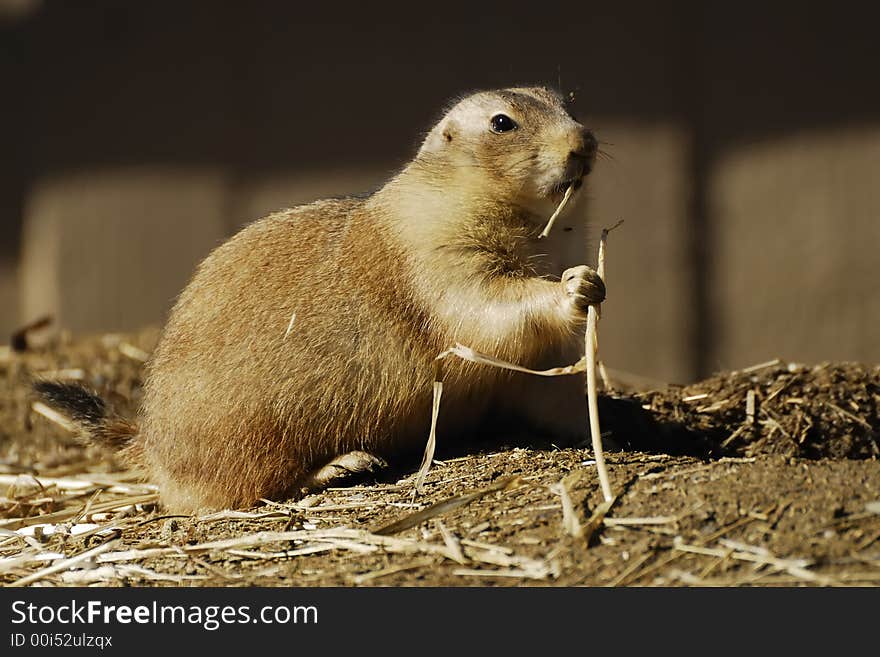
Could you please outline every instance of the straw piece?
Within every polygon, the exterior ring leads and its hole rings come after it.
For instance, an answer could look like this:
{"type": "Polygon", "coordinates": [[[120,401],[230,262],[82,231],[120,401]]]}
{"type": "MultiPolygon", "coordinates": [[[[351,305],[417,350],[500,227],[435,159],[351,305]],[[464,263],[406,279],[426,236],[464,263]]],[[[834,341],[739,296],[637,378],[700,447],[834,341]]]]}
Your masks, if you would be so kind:
{"type": "Polygon", "coordinates": [[[372,531],[377,535],[392,535],[414,527],[430,519],[466,505],[490,493],[500,490],[509,490],[520,483],[519,477],[513,476],[498,479],[491,485],[483,489],[449,498],[419,511],[405,516],[390,523],[384,524],[372,531]]]}
{"type": "Polygon", "coordinates": [[[37,401],[32,404],[32,410],[52,422],[60,426],[69,432],[74,433],[78,433],[78,427],[66,417],[42,402],[37,401]]]}
{"type": "Polygon", "coordinates": [[[467,539],[460,539],[460,543],[463,545],[489,551],[499,552],[503,554],[513,554],[514,550],[508,547],[467,539]]]}
{"type": "Polygon", "coordinates": [[[65,584],[84,585],[98,583],[109,583],[119,579],[136,578],[154,581],[176,582],[204,580],[208,577],[204,575],[182,575],[161,573],[133,564],[128,565],[105,565],[94,569],[70,571],[61,574],[61,579],[65,584]]]}
{"type": "Polygon", "coordinates": [[[86,374],[84,370],[79,368],[63,368],[65,369],[45,370],[33,373],[35,378],[50,380],[81,380],[85,378],[86,374]]]}
{"type": "Polygon", "coordinates": [[[544,577],[548,571],[548,565],[545,560],[532,558],[514,554],[506,554],[503,552],[490,550],[488,551],[470,548],[465,550],[465,554],[472,560],[477,562],[504,567],[514,567],[528,571],[541,573],[544,577]]]}
{"type": "Polygon", "coordinates": [[[585,360],[581,359],[576,363],[570,365],[541,370],[534,370],[478,352],[469,347],[460,344],[456,344],[439,355],[437,359],[443,359],[453,355],[466,361],[529,374],[549,377],[581,373],[586,370],[585,360]]]}
{"type": "Polygon", "coordinates": [[[293,312],[292,314],[284,336],[285,341],[288,338],[293,328],[296,317],[296,312],[293,312]]]}
{"type": "Polygon", "coordinates": [[[89,560],[107,551],[117,543],[117,539],[105,543],[67,559],[62,560],[50,566],[17,580],[9,585],[11,587],[22,587],[54,574],[68,569],[84,561],[89,560]]]}
{"type": "Polygon", "coordinates": [[[435,371],[433,387],[432,410],[430,430],[428,439],[420,466],[414,481],[414,494],[420,494],[423,492],[425,479],[430,468],[436,448],[436,431],[441,399],[443,390],[443,376],[442,363],[443,353],[435,361],[435,371]]]}
{"type": "Polygon", "coordinates": [[[458,538],[448,529],[442,521],[438,518],[435,523],[453,560],[461,564],[467,563],[465,557],[462,551],[462,548],[458,538]]]}
{"type": "Polygon", "coordinates": [[[549,234],[555,221],[567,204],[571,197],[574,191],[574,185],[569,185],[566,189],[562,199],[547,223],[539,238],[546,238],[549,234]]]}
{"type": "Polygon", "coordinates": [[[549,487],[550,491],[560,496],[562,505],[563,518],[562,523],[563,528],[566,533],[576,538],[582,536],[583,529],[575,513],[573,504],[567,488],[563,479],[549,487]]]}
{"type": "MultiPolygon", "coordinates": [[[[588,312],[587,325],[585,335],[585,349],[589,423],[593,450],[598,474],[605,502],[611,505],[614,499],[605,462],[601,436],[598,408],[598,397],[596,375],[596,363],[598,347],[598,332],[599,304],[589,306],[588,312]]],[[[622,224],[622,220],[613,226],[602,230],[600,240],[597,267],[597,273],[601,279],[605,281],[605,268],[607,237],[610,232],[622,224]]]]}
{"type": "Polygon", "coordinates": [[[653,525],[660,525],[674,523],[681,519],[677,516],[657,516],[655,517],[635,517],[613,518],[605,518],[603,523],[607,526],[630,526],[653,525]]]}
{"type": "Polygon", "coordinates": [[[121,342],[118,346],[119,352],[133,360],[143,363],[149,360],[149,353],[143,350],[138,347],[127,342],[121,342]]]}

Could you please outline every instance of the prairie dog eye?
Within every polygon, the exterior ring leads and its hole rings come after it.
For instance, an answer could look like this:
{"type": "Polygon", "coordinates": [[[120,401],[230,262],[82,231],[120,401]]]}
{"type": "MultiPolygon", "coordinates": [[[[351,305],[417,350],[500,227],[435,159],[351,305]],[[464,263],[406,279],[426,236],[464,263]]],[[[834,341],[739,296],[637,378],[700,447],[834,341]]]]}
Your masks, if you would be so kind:
{"type": "Polygon", "coordinates": [[[504,114],[496,114],[491,118],[490,123],[492,131],[498,133],[502,133],[517,129],[517,124],[510,117],[504,114]]]}

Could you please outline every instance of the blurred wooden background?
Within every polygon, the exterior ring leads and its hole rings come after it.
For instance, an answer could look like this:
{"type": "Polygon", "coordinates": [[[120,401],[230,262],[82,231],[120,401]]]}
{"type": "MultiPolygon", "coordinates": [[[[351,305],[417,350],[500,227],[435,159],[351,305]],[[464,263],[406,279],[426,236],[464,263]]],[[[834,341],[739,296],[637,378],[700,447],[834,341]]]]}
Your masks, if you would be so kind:
{"type": "Polygon", "coordinates": [[[720,368],[736,368],[778,356],[797,361],[845,360],[880,361],[880,86],[877,81],[880,58],[875,18],[837,3],[816,10],[802,3],[616,3],[583,1],[569,5],[412,5],[412,13],[334,4],[322,11],[291,2],[109,1],[0,0],[3,156],[0,165],[0,343],[20,324],[50,312],[73,333],[126,330],[160,322],[200,258],[242,224],[280,207],[375,188],[405,162],[448,99],[471,89],[541,82],[576,92],[576,109],[614,159],[601,161],[589,185],[588,212],[596,228],[626,219],[609,246],[609,293],[602,324],[603,356],[610,366],[664,380],[686,381],[720,368]]]}

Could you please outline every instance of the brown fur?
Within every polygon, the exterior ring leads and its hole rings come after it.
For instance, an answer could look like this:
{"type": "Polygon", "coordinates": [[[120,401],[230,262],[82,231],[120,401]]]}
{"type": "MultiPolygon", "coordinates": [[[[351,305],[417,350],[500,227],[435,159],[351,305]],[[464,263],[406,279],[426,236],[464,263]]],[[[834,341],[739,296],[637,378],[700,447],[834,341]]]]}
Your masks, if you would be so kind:
{"type": "MultiPolygon", "coordinates": [[[[129,448],[160,487],[163,502],[173,510],[243,506],[263,497],[278,498],[294,494],[312,472],[340,454],[356,450],[383,455],[424,444],[428,431],[433,357],[455,342],[529,366],[578,356],[585,306],[605,294],[591,270],[577,269],[573,285],[559,282],[564,257],[536,237],[570,179],[580,179],[592,161],[592,137],[567,114],[558,96],[542,88],[479,93],[461,100],[430,132],[416,158],[383,188],[367,199],[326,200],[274,214],[248,226],[205,258],[175,305],[148,368],[139,432],[129,448]],[[517,130],[499,135],[489,130],[489,119],[500,107],[518,122],[517,130]],[[586,156],[586,165],[573,164],[572,151],[586,156]]],[[[450,436],[474,426],[504,399],[515,408],[519,389],[509,374],[461,362],[449,365],[440,430],[450,436]]],[[[573,376],[566,388],[571,392],[583,384],[573,376]]],[[[580,407],[571,410],[583,425],[580,407]]],[[[582,257],[583,243],[573,250],[582,257]]]]}

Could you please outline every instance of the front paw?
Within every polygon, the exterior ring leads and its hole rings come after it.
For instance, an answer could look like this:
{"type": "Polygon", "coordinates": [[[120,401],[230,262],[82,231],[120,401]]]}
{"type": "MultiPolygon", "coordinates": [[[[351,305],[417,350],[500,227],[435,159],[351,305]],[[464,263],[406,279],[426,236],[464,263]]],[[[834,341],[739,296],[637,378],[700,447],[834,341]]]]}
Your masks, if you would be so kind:
{"type": "Polygon", "coordinates": [[[566,295],[577,311],[582,314],[586,314],[589,306],[600,303],[605,299],[606,291],[604,283],[596,271],[585,265],[568,268],[562,275],[561,284],[566,295]]]}

